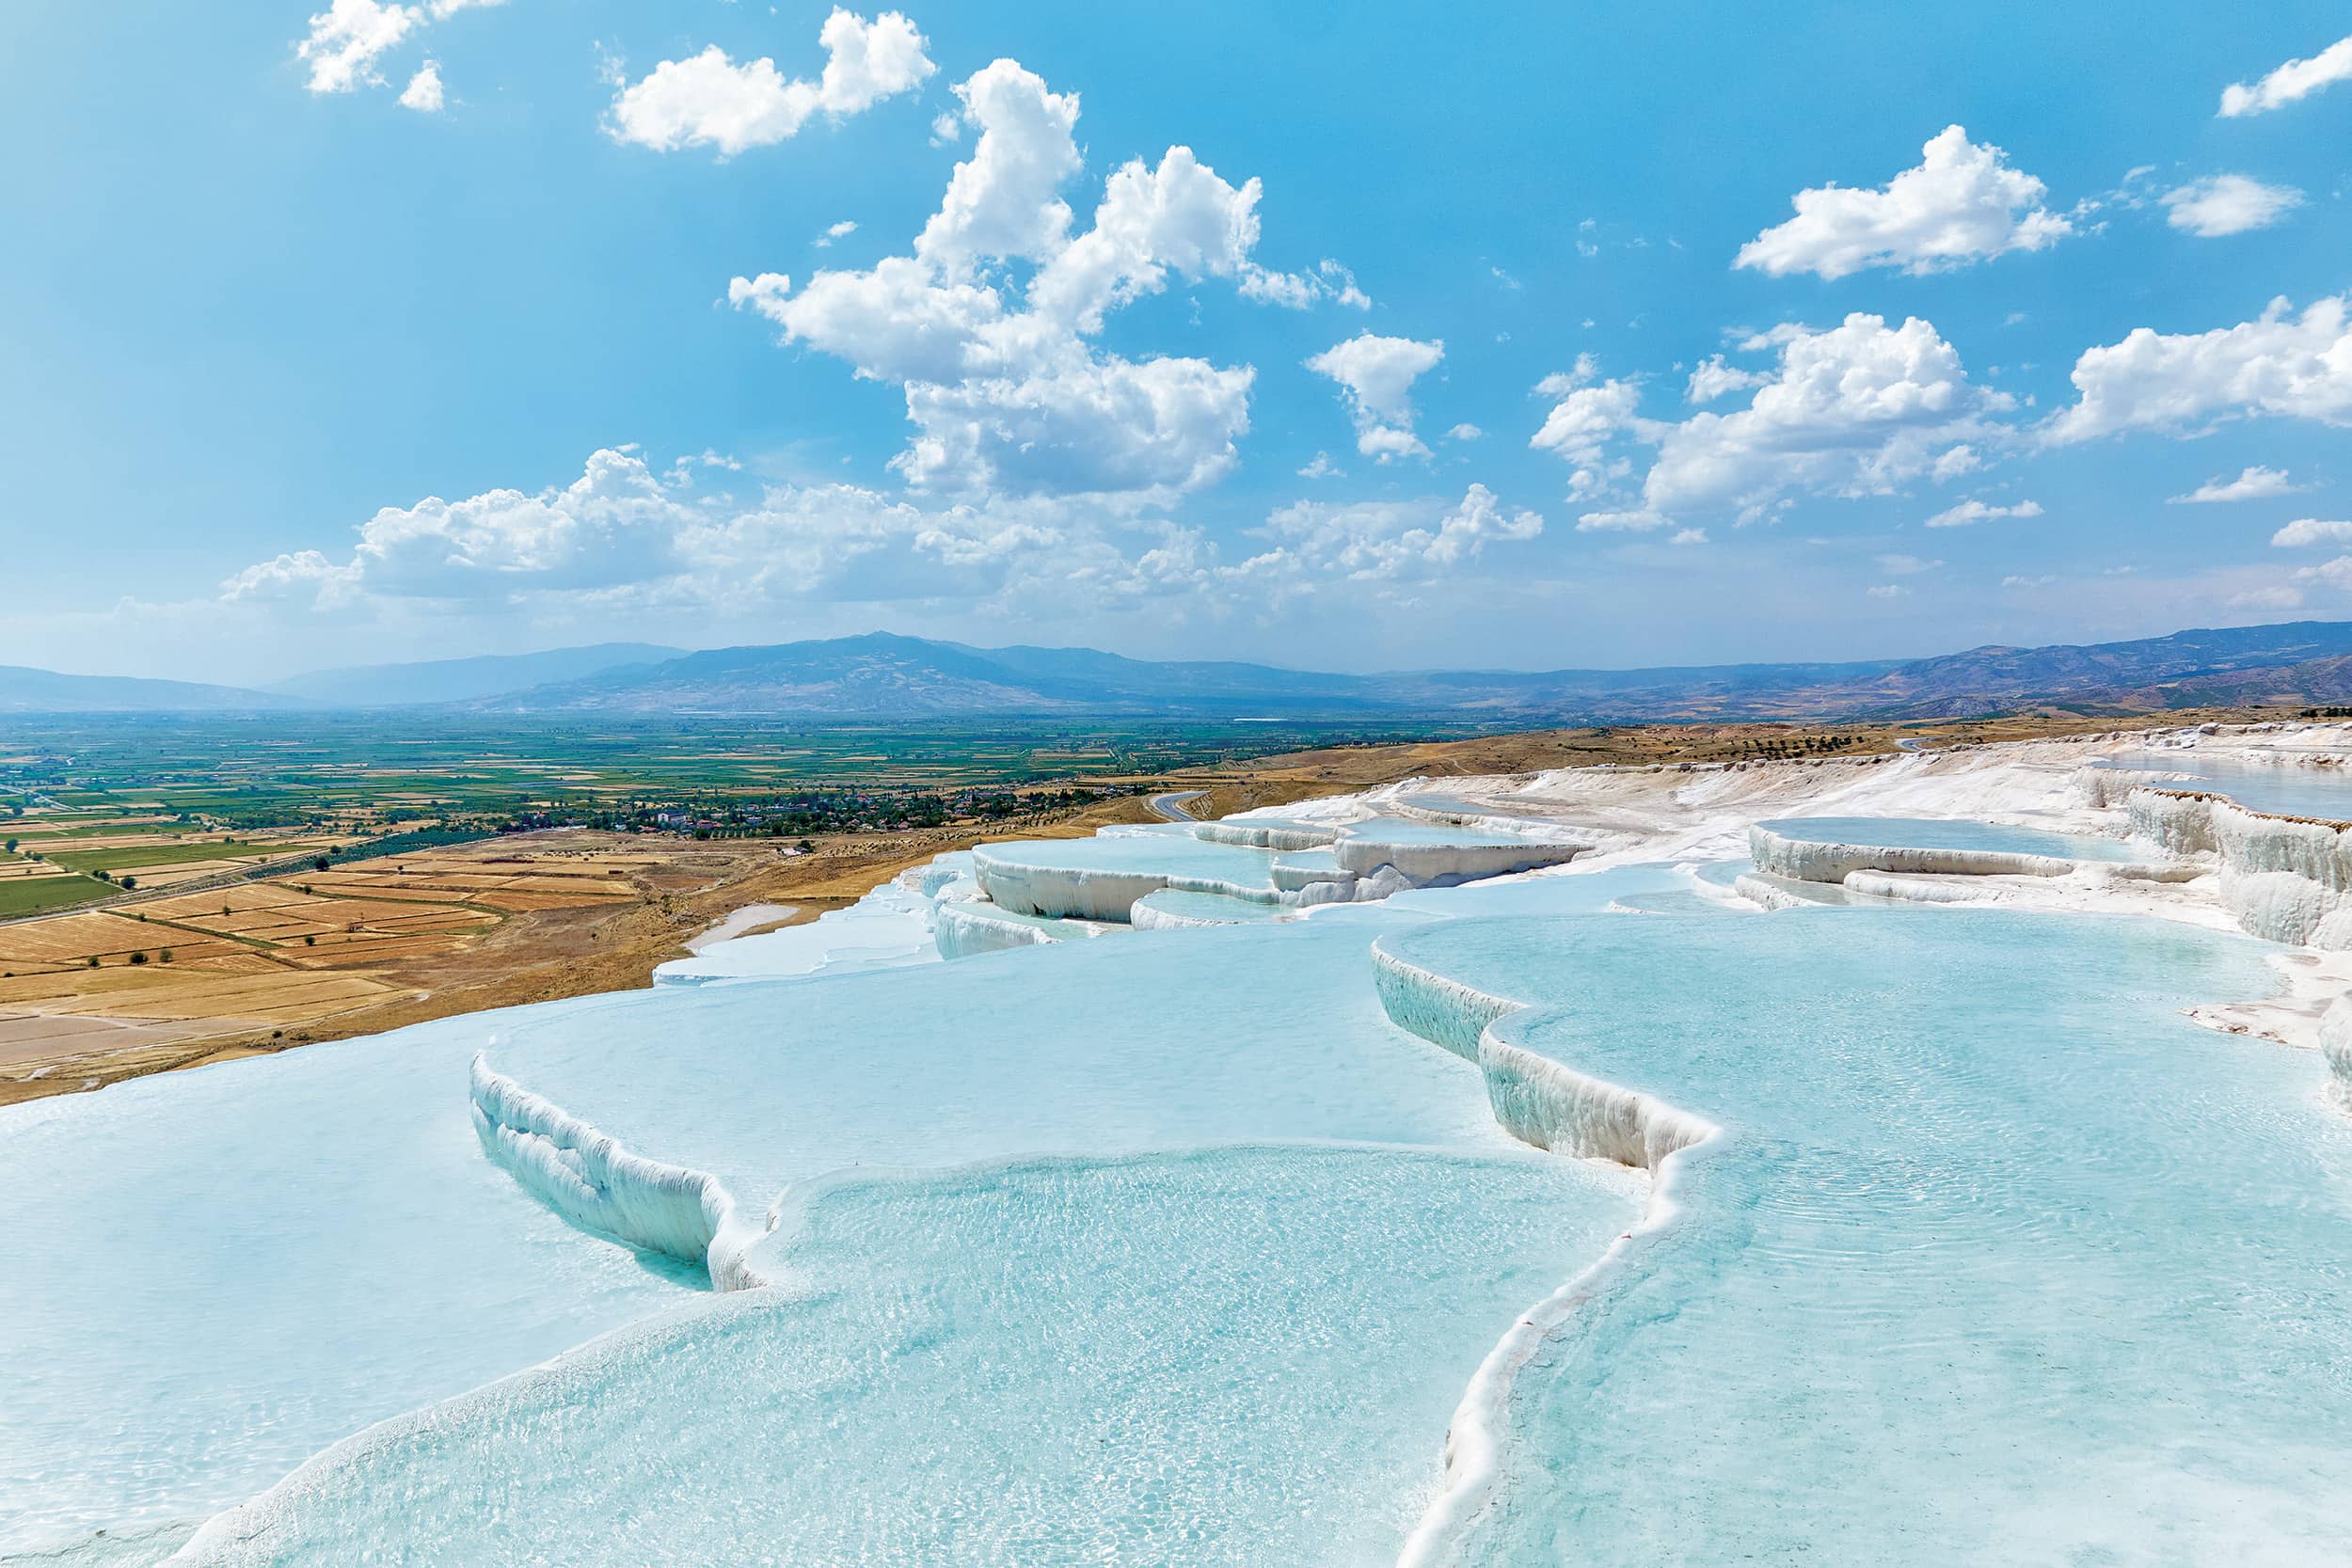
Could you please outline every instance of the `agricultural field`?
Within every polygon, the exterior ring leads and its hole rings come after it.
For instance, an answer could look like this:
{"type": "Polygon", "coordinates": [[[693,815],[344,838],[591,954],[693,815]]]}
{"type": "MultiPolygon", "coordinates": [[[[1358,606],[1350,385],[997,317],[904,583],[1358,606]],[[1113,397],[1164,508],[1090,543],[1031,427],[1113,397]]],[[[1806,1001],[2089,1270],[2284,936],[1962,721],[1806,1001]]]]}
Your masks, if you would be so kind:
{"type": "Polygon", "coordinates": [[[339,714],[293,717],[69,716],[8,719],[0,753],[0,807],[198,820],[245,834],[293,826],[362,833],[406,822],[464,819],[523,827],[557,823],[624,826],[667,808],[707,808],[790,797],[871,795],[943,797],[1072,784],[1101,785],[1307,748],[1440,738],[1486,733],[1479,725],[1096,721],[984,725],[828,726],[685,720],[665,722],[437,716],[427,727],[411,718],[339,714]]]}
{"type": "Polygon", "coordinates": [[[48,859],[70,871],[84,873],[162,872],[206,866],[217,862],[243,861],[255,862],[294,854],[325,843],[315,839],[309,843],[278,842],[256,844],[248,840],[168,839],[150,834],[137,843],[86,848],[44,842],[35,846],[48,859]]]}
{"type": "Polygon", "coordinates": [[[291,1030],[305,1037],[346,1013],[421,999],[430,986],[424,973],[524,912],[612,911],[661,896],[678,879],[665,867],[665,857],[611,845],[519,849],[510,840],[406,856],[0,925],[0,1101],[80,1082],[41,1082],[63,1063],[110,1078],[124,1062],[152,1061],[153,1053],[212,1041],[283,1041],[291,1030]]]}
{"type": "Polygon", "coordinates": [[[40,863],[21,859],[0,861],[0,920],[105,897],[118,891],[111,885],[40,863]]]}
{"type": "Polygon", "coordinates": [[[60,905],[112,900],[135,888],[155,889],[236,878],[271,863],[305,855],[338,855],[357,841],[354,833],[298,829],[257,837],[223,832],[199,820],[118,820],[99,812],[50,802],[9,816],[5,825],[6,844],[0,850],[0,920],[60,905]]]}

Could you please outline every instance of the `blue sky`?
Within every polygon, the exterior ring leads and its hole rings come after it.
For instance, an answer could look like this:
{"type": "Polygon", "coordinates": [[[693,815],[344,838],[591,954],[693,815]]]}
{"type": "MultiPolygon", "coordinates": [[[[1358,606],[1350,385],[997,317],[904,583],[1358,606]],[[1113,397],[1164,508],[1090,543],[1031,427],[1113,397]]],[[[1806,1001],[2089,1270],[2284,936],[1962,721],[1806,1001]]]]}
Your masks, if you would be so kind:
{"type": "Polygon", "coordinates": [[[310,667],[638,637],[707,646],[874,629],[1334,667],[1595,665],[1925,654],[1989,641],[2090,641],[2215,624],[2352,616],[2352,44],[2342,7],[2148,8],[2120,29],[2111,7],[1752,8],[1652,2],[1430,20],[1425,7],[832,7],[459,0],[115,8],[21,0],[0,16],[10,243],[0,248],[0,432],[12,593],[0,662],[245,681],[310,667]]]}

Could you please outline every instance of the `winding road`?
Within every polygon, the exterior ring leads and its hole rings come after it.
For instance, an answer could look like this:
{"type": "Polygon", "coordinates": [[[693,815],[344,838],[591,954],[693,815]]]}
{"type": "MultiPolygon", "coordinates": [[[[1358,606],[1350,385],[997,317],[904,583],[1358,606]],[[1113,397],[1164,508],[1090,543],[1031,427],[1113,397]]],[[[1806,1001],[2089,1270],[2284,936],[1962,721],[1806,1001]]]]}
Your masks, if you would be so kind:
{"type": "Polygon", "coordinates": [[[1200,790],[1165,792],[1152,796],[1148,801],[1149,809],[1163,821],[1191,821],[1198,820],[1184,806],[1184,802],[1199,799],[1206,792],[1200,790]]]}

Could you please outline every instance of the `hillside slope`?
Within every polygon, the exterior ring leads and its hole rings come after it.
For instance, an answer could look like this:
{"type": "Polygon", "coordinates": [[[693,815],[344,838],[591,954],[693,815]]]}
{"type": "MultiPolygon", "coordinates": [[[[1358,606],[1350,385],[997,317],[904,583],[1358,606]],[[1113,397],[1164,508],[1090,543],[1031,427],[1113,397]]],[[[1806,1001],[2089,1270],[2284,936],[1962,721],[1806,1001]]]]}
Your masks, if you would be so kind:
{"type": "Polygon", "coordinates": [[[684,650],[657,644],[612,642],[527,654],[338,668],[309,673],[272,684],[269,691],[337,707],[358,707],[464,702],[592,675],[625,666],[656,663],[680,657],[684,650]]]}

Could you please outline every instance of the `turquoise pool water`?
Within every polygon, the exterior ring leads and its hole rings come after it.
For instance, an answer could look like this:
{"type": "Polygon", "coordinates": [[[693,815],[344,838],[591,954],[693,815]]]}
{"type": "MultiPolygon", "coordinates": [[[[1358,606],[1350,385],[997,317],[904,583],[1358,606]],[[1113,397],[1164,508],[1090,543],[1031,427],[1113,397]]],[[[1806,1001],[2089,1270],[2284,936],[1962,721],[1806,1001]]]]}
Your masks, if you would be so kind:
{"type": "Polygon", "coordinates": [[[2250,810],[2337,821],[2352,821],[2352,770],[2340,767],[2321,768],[2290,762],[2239,761],[2193,750],[2127,753],[2092,766],[2153,771],[2168,776],[2153,786],[2223,793],[2250,810]]]}
{"type": "Polygon", "coordinates": [[[1470,846],[1514,842],[1518,835],[1486,829],[1475,829],[1400,817],[1376,817],[1344,825],[1344,836],[1382,844],[1404,846],[1470,846]]]}
{"type": "Polygon", "coordinates": [[[1137,832],[1060,840],[998,842],[982,845],[976,855],[1001,863],[1070,871],[1136,872],[1221,880],[1246,886],[1269,888],[1273,852],[1248,847],[1206,842],[1182,830],[1168,832],[1137,832]]]}
{"type": "Polygon", "coordinates": [[[2188,1002],[2265,990],[2257,945],[2137,920],[1874,911],[1798,912],[1748,920],[1442,922],[1384,938],[1385,948],[1462,982],[1543,1005],[1497,1027],[1513,1043],[1717,1121],[1724,1133],[1668,1164],[1676,1218],[1626,1251],[1611,1279],[1520,1374],[1503,1409],[1506,1487],[1458,1542],[1462,1561],[2324,1563],[2352,1556],[2352,1526],[2335,1502],[2352,1483],[2352,1372],[2342,1333],[2352,1318],[2352,1127],[2324,1098],[2313,1054],[2197,1028],[2179,1016],[2188,1002]]]}
{"type": "Polygon", "coordinates": [[[1295,911],[1282,907],[1217,894],[1185,892],[1165,889],[1146,895],[1136,907],[1146,908],[1182,919],[1220,923],[1261,924],[1294,918],[1295,911]]]}
{"type": "Polygon", "coordinates": [[[1509,818],[1515,816],[1542,816],[1533,805],[1515,805],[1507,801],[1497,803],[1472,800],[1448,792],[1437,791],[1421,791],[1402,797],[1404,803],[1430,811],[1467,816],[1509,818]]]}
{"type": "MultiPolygon", "coordinates": [[[[199,1517],[253,1493],[322,1447],[372,1422],[464,1391],[676,1300],[689,1276],[666,1260],[645,1260],[563,1224],[481,1156],[461,1093],[466,1062],[500,1017],[483,1014],[362,1040],[151,1078],[0,1113],[0,1558],[110,1528],[199,1517]]],[[[554,1022],[574,1008],[562,1004],[535,1011],[554,1022]]]]}
{"type": "Polygon", "coordinates": [[[1373,908],[1281,925],[1119,934],[962,962],[795,981],[788,994],[749,985],[618,994],[546,1022],[518,1019],[487,1053],[488,1066],[651,1160],[710,1173],[755,1212],[792,1181],[859,1164],[945,1166],[1043,1154],[1116,1154],[1206,1144],[1317,1139],[1508,1150],[1510,1143],[1492,1127],[1474,1071],[1389,1024],[1370,986],[1370,939],[1403,921],[1373,908]]]}
{"type": "MultiPolygon", "coordinates": [[[[1600,873],[1552,872],[1506,881],[1472,883],[1450,889],[1411,890],[1394,895],[1379,907],[1392,912],[1458,918],[1495,915],[1534,916],[1573,913],[1598,913],[1645,898],[1669,896],[1688,891],[1691,879],[1669,864],[1645,864],[1615,868],[1600,873]]],[[[1335,917],[1330,913],[1317,913],[1318,922],[1335,917]]]]}
{"type": "Polygon", "coordinates": [[[1598,1250],[1632,1212],[1630,1182],[1592,1165],[1505,1153],[1484,1156],[1329,1148],[1232,1148],[1110,1162],[1049,1162],[923,1179],[886,1175],[828,1181],[798,1197],[784,1219],[793,1281],[598,1342],[553,1370],[512,1380],[332,1454],[243,1519],[225,1520],[196,1560],[245,1564],[316,1561],[866,1564],[1140,1563],[1345,1565],[1391,1560],[1438,1471],[1438,1440],[1462,1388],[1510,1316],[1598,1250]]]}
{"type": "Polygon", "coordinates": [[[2093,836],[2067,834],[1960,819],[1817,816],[1766,820],[1758,825],[1786,838],[1867,847],[1964,850],[1989,850],[2104,862],[2126,862],[2139,857],[2126,841],[2093,836]]]}

